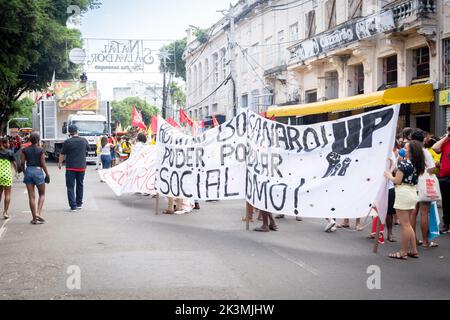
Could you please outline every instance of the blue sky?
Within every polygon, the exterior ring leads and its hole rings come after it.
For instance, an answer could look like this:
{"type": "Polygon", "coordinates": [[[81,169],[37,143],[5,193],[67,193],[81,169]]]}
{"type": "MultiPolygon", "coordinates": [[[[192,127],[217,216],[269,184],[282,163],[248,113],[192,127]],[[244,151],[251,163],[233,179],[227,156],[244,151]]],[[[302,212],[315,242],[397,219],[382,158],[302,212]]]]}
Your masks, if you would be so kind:
{"type": "MultiPolygon", "coordinates": [[[[127,0],[103,0],[102,8],[90,11],[83,16],[81,30],[84,38],[161,39],[176,39],[184,37],[186,28],[191,24],[206,29],[223,16],[217,10],[229,8],[230,0],[127,0]]],[[[102,99],[112,99],[112,88],[116,86],[124,86],[128,82],[134,80],[143,80],[149,82],[162,82],[160,75],[156,74],[138,74],[130,75],[114,74],[106,75],[94,74],[88,74],[89,80],[96,80],[102,95],[102,99]]],[[[232,0],[233,5],[237,0],[232,0]]]]}

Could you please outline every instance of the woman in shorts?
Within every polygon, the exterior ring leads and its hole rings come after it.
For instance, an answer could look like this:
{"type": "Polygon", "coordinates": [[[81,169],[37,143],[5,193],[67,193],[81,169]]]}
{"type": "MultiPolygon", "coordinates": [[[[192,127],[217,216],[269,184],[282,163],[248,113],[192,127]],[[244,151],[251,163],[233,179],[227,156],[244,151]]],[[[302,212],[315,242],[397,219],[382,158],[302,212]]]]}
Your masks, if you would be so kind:
{"type": "Polygon", "coordinates": [[[22,150],[21,157],[21,165],[24,172],[24,178],[23,182],[25,183],[27,188],[30,208],[33,220],[30,223],[34,225],[44,223],[45,221],[42,217],[42,212],[45,196],[45,183],[49,181],[50,177],[45,162],[45,155],[43,149],[39,145],[39,135],[36,133],[32,133],[30,138],[31,146],[28,147],[22,150]],[[35,194],[35,187],[37,187],[39,196],[37,209],[36,207],[35,194]]]}

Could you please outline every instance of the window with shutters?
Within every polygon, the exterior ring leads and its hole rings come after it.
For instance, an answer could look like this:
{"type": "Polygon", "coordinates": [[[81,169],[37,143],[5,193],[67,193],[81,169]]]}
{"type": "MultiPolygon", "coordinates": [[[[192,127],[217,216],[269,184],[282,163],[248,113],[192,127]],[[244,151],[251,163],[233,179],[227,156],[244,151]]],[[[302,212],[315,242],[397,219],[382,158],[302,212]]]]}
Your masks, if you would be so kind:
{"type": "Polygon", "coordinates": [[[290,42],[294,42],[299,40],[299,30],[298,23],[294,23],[296,24],[292,24],[289,28],[289,40],[290,42]]]}
{"type": "Polygon", "coordinates": [[[423,48],[416,49],[414,52],[415,59],[416,79],[430,78],[430,63],[429,48],[427,47],[421,47],[423,48]]]}
{"type": "Polygon", "coordinates": [[[273,62],[273,58],[272,37],[267,37],[269,38],[265,39],[265,48],[264,46],[265,54],[265,65],[267,66],[271,66],[273,62]]]}
{"type": "Polygon", "coordinates": [[[305,18],[306,23],[305,27],[306,33],[306,38],[310,38],[316,34],[316,21],[315,10],[310,10],[306,15],[306,20],[305,18]]]}
{"type": "Polygon", "coordinates": [[[395,55],[383,59],[384,70],[384,74],[385,84],[388,85],[396,85],[397,83],[398,76],[397,69],[397,55],[395,55]]]}
{"type": "Polygon", "coordinates": [[[328,29],[334,28],[336,25],[336,0],[327,0],[325,4],[325,20],[327,28],[328,29]]]}
{"type": "Polygon", "coordinates": [[[348,18],[349,20],[353,18],[360,17],[362,16],[362,6],[363,0],[348,0],[348,18]]]}
{"type": "Polygon", "coordinates": [[[219,78],[219,61],[218,54],[216,53],[214,54],[213,55],[213,82],[215,85],[218,84],[219,78]]]}
{"type": "MultiPolygon", "coordinates": [[[[450,38],[448,38],[443,40],[443,58],[444,78],[444,83],[445,89],[446,89],[450,88],[450,38]]],[[[450,108],[447,109],[450,110],[450,108]]]]}
{"type": "Polygon", "coordinates": [[[285,41],[284,32],[283,30],[278,32],[278,42],[277,51],[278,61],[278,65],[280,65],[284,64],[284,48],[286,47],[284,43],[285,41]]]}

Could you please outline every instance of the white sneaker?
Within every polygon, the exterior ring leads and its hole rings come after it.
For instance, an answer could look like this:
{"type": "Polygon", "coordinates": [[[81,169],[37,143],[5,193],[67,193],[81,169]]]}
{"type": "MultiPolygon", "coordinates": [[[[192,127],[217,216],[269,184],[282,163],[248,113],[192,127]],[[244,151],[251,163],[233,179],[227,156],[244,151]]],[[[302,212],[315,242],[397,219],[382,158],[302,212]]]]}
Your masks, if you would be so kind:
{"type": "Polygon", "coordinates": [[[330,222],[329,221],[325,227],[324,231],[327,232],[332,232],[336,231],[336,221],[333,219],[331,219],[330,222]],[[331,229],[335,228],[334,229],[334,230],[331,229]]]}

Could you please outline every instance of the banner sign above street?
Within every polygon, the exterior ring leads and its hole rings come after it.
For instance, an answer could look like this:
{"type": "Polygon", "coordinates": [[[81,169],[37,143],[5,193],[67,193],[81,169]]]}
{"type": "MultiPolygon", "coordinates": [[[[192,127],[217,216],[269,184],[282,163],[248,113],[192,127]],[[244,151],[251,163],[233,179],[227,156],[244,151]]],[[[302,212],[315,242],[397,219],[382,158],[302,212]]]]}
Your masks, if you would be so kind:
{"type": "Polygon", "coordinates": [[[59,110],[75,110],[96,111],[98,107],[97,86],[95,81],[79,82],[81,81],[55,81],[55,97],[57,105],[59,110]]]}
{"type": "Polygon", "coordinates": [[[342,24],[330,31],[325,32],[309,39],[305,40],[294,46],[291,51],[290,64],[300,62],[317,55],[349,44],[361,40],[366,39],[379,33],[389,31],[394,29],[395,25],[393,16],[393,12],[391,10],[376,14],[354,21],[350,21],[342,24]]]}
{"type": "Polygon", "coordinates": [[[253,112],[243,113],[229,121],[196,137],[184,135],[161,118],[157,141],[158,171],[156,186],[160,193],[170,197],[203,200],[228,199],[244,199],[255,207],[268,212],[309,217],[355,218],[367,215],[373,206],[382,207],[382,203],[387,202],[386,180],[383,175],[394,141],[399,109],[397,105],[355,116],[312,125],[292,126],[268,120],[253,112]]]}
{"type": "MultiPolygon", "coordinates": [[[[146,73],[157,72],[159,56],[159,52],[162,47],[167,44],[164,40],[143,40],[121,39],[93,39],[85,38],[83,47],[86,53],[86,57],[84,64],[86,72],[91,73],[146,73]]],[[[173,60],[173,54],[171,51],[166,59],[168,64],[173,60]]]]}

